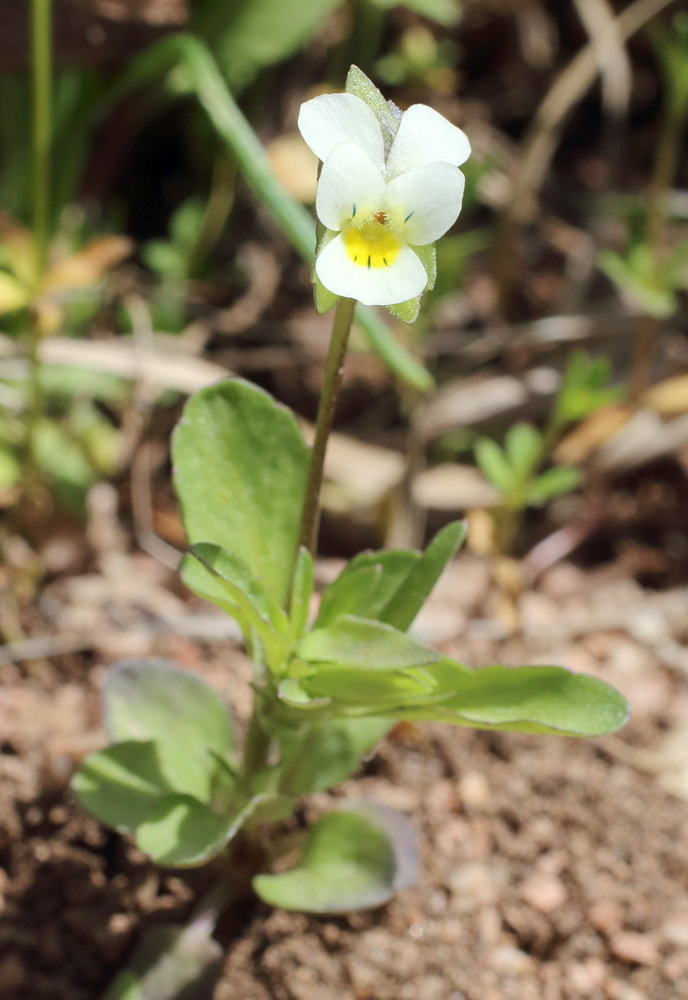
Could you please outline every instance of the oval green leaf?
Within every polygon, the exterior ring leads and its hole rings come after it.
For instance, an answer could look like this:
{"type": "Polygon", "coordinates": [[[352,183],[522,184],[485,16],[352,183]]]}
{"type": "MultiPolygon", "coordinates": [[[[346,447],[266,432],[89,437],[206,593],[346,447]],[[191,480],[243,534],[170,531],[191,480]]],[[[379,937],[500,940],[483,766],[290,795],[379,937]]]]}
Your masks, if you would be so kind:
{"type": "Polygon", "coordinates": [[[239,379],[233,379],[203,390],[189,400],[173,436],[174,481],[181,505],[184,523],[190,543],[210,542],[234,554],[244,561],[274,601],[284,608],[290,583],[309,458],[309,452],[295,418],[262,390],[239,379]]]}

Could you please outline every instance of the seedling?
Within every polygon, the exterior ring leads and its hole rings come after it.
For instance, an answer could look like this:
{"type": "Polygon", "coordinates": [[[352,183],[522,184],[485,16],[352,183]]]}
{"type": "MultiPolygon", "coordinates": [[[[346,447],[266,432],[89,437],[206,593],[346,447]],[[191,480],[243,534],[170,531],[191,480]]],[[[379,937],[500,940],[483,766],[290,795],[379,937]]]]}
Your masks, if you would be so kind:
{"type": "Polygon", "coordinates": [[[486,437],[478,439],[474,447],[476,461],[483,473],[501,495],[502,502],[494,511],[497,547],[501,555],[510,553],[517,537],[523,513],[527,508],[540,506],[555,497],[575,490],[581,481],[580,470],[574,466],[560,465],[542,470],[559,438],[569,425],[579,421],[620,398],[621,392],[608,386],[610,367],[605,359],[590,360],[584,352],[577,352],[572,355],[562,379],[561,387],[554,400],[549,420],[544,432],[529,423],[516,423],[506,434],[503,447],[486,437]]]}

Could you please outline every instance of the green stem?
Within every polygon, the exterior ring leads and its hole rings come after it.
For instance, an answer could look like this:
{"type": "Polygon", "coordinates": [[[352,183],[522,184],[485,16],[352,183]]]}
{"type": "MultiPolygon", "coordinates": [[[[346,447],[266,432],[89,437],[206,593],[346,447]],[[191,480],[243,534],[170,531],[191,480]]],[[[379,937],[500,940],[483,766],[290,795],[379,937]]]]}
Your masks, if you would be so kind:
{"type": "MultiPolygon", "coordinates": [[[[47,267],[50,240],[51,145],[52,141],[52,0],[31,0],[32,72],[32,165],[33,235],[36,257],[36,293],[40,290],[47,267]]],[[[25,491],[27,495],[32,492],[37,477],[35,461],[35,437],[43,409],[41,370],[39,353],[40,331],[38,318],[35,314],[28,331],[27,350],[29,369],[28,402],[26,433],[25,491]]]]}
{"type": "Polygon", "coordinates": [[[33,153],[32,176],[33,214],[33,231],[38,261],[38,272],[41,276],[46,266],[50,234],[51,149],[52,129],[52,0],[31,0],[32,52],[33,120],[33,153]]]}
{"type": "Polygon", "coordinates": [[[271,739],[265,729],[261,720],[261,696],[257,695],[254,702],[253,711],[249,723],[244,744],[242,773],[245,783],[248,785],[254,775],[264,768],[268,762],[271,743],[271,739]]]}
{"type": "Polygon", "coordinates": [[[299,545],[307,548],[311,554],[315,556],[320,516],[320,495],[323,478],[326,447],[332,427],[335,408],[342,377],[343,365],[355,308],[355,300],[343,298],[337,304],[326,364],[317,418],[300,528],[299,545]]]}

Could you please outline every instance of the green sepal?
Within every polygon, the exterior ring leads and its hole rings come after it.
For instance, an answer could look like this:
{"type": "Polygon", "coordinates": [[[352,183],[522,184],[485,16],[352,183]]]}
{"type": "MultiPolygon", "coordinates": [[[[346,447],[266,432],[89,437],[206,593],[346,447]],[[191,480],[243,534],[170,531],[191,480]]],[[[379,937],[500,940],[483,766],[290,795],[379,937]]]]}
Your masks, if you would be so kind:
{"type": "Polygon", "coordinates": [[[421,300],[421,294],[411,299],[398,303],[385,306],[386,309],[396,318],[405,323],[411,325],[416,321],[420,312],[421,300]]]}
{"type": "Polygon", "coordinates": [[[327,228],[317,219],[316,226],[316,253],[311,272],[311,278],[313,286],[316,311],[320,314],[326,313],[339,302],[340,296],[332,292],[323,285],[316,272],[315,262],[319,254],[326,245],[339,234],[335,231],[327,228]]]}
{"type": "Polygon", "coordinates": [[[379,90],[359,67],[351,65],[346,77],[345,91],[356,96],[366,103],[375,114],[380,124],[385,147],[385,153],[388,153],[398,130],[401,119],[401,111],[391,102],[387,101],[379,90]]]}

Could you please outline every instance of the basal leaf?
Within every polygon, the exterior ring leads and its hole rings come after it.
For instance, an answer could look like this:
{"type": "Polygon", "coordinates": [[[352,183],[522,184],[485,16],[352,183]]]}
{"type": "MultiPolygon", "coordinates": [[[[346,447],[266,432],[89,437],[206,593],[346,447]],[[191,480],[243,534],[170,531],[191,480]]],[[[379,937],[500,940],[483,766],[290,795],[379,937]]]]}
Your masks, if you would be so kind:
{"type": "Polygon", "coordinates": [[[414,639],[387,624],[352,616],[341,616],[326,628],[316,629],[306,635],[299,646],[299,654],[305,661],[313,663],[334,663],[360,670],[400,670],[438,661],[440,657],[433,651],[427,649],[414,639]]]}
{"type": "Polygon", "coordinates": [[[405,871],[399,863],[393,840],[395,825],[398,832],[404,825],[403,818],[395,814],[395,822],[388,822],[386,828],[372,809],[360,814],[353,811],[340,811],[323,816],[308,830],[301,859],[290,871],[281,874],[256,876],[253,881],[254,890],[266,902],[286,909],[320,913],[340,913],[379,906],[386,902],[400,889],[411,883],[412,864],[407,862],[405,871]]]}
{"type": "Polygon", "coordinates": [[[157,747],[153,742],[124,741],[113,745],[89,755],[72,779],[71,786],[81,805],[107,826],[120,830],[132,830],[149,816],[162,796],[169,794],[173,789],[167,777],[163,772],[157,747]]]}
{"type": "Polygon", "coordinates": [[[160,759],[172,788],[193,794],[202,799],[209,799],[217,779],[218,764],[212,753],[232,758],[233,737],[230,719],[221,699],[202,679],[163,660],[137,661],[121,661],[109,670],[104,687],[105,723],[110,738],[117,742],[134,740],[157,742],[160,759]]]}
{"type": "Polygon", "coordinates": [[[465,538],[466,528],[464,522],[453,522],[439,531],[420,558],[414,564],[403,583],[398,589],[385,608],[379,615],[379,619],[403,631],[409,628],[447,565],[465,538]]]}
{"type": "Polygon", "coordinates": [[[105,721],[108,734],[112,740],[167,740],[173,732],[175,740],[224,753],[232,750],[233,740],[231,724],[226,708],[215,691],[200,678],[168,661],[160,659],[144,660],[122,660],[109,669],[104,687],[105,721]]]}
{"type": "Polygon", "coordinates": [[[309,458],[309,452],[295,418],[262,390],[239,379],[232,379],[201,391],[190,399],[173,437],[174,479],[190,544],[209,542],[227,550],[245,562],[273,600],[284,608],[290,583],[309,458]]]}
{"type": "Polygon", "coordinates": [[[237,832],[256,807],[258,801],[254,798],[235,816],[230,817],[216,813],[206,805],[191,796],[178,794],[162,797],[151,814],[136,830],[137,847],[159,864],[176,867],[188,867],[201,864],[220,851],[237,832]]]}

